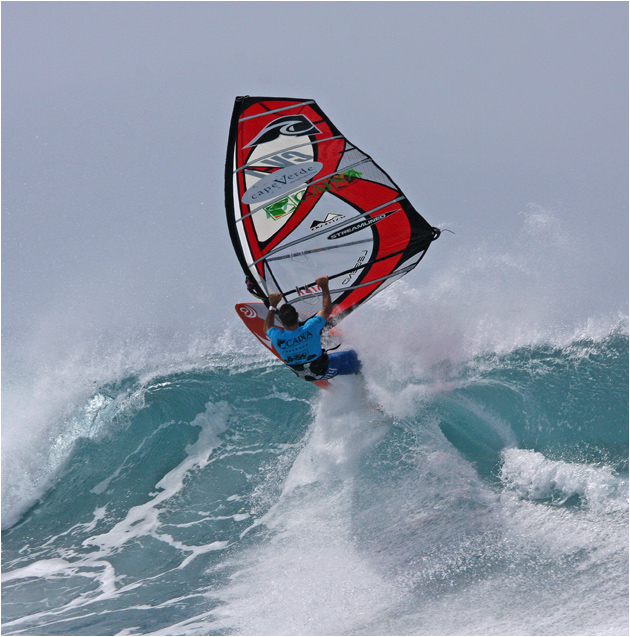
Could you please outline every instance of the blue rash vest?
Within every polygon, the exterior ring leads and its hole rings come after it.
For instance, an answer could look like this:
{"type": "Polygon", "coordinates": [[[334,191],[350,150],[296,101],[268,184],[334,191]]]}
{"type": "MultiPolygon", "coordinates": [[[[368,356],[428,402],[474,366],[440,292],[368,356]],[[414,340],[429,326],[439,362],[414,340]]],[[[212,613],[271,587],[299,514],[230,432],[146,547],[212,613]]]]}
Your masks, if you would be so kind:
{"type": "Polygon", "coordinates": [[[307,320],[303,325],[294,330],[285,330],[275,327],[270,328],[266,333],[283,360],[290,365],[297,365],[311,362],[322,356],[321,333],[326,324],[325,319],[319,314],[307,320]]]}

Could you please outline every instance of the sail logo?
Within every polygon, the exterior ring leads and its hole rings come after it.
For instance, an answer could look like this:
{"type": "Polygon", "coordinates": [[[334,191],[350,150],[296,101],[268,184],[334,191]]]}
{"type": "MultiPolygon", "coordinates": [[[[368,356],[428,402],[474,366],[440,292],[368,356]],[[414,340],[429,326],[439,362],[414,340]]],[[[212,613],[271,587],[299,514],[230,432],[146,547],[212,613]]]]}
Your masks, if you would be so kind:
{"type": "Polygon", "coordinates": [[[353,277],[358,271],[359,267],[363,264],[368,255],[368,251],[364,250],[361,255],[356,262],[355,267],[341,283],[342,285],[346,285],[350,283],[353,277]]]}
{"type": "Polygon", "coordinates": [[[306,286],[300,288],[296,286],[296,290],[298,291],[299,296],[309,295],[312,294],[316,294],[317,292],[321,292],[321,289],[319,285],[315,285],[310,287],[306,286]]]}
{"type": "Polygon", "coordinates": [[[311,186],[306,194],[305,199],[319,195],[325,192],[330,192],[342,190],[350,185],[358,179],[362,177],[363,173],[352,170],[349,170],[343,173],[336,174],[316,185],[311,186]]]}
{"type": "Polygon", "coordinates": [[[380,214],[375,217],[367,218],[350,226],[348,226],[328,236],[327,239],[332,240],[339,239],[360,231],[381,221],[392,214],[398,211],[396,210],[380,214]]]}
{"type": "Polygon", "coordinates": [[[264,209],[267,215],[267,218],[276,220],[293,213],[299,205],[304,194],[305,190],[300,191],[300,192],[290,195],[267,206],[264,209]]]}
{"type": "Polygon", "coordinates": [[[255,318],[257,315],[256,311],[250,306],[246,305],[239,307],[240,312],[248,318],[255,318]]]}
{"type": "Polygon", "coordinates": [[[312,155],[308,155],[297,151],[287,151],[262,159],[261,164],[277,168],[282,168],[305,162],[312,161],[312,155]]]}
{"type": "Polygon", "coordinates": [[[300,164],[296,166],[288,166],[277,171],[262,178],[245,192],[241,200],[245,205],[250,205],[266,201],[276,197],[280,197],[314,177],[324,168],[322,163],[313,161],[300,164]]]}
{"type": "Polygon", "coordinates": [[[340,214],[328,213],[323,221],[321,220],[314,220],[309,229],[312,231],[318,230],[324,227],[338,222],[342,220],[345,216],[340,214]]]}
{"type": "Polygon", "coordinates": [[[304,115],[299,114],[280,117],[268,124],[247,144],[242,148],[248,148],[273,141],[281,135],[292,136],[314,135],[322,132],[304,115]]]}

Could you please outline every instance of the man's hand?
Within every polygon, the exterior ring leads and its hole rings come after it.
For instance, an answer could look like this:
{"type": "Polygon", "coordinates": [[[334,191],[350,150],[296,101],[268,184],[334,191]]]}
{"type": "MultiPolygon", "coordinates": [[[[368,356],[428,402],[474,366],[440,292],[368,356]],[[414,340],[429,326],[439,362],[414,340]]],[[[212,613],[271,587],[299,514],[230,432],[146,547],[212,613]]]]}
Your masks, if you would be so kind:
{"type": "Polygon", "coordinates": [[[315,280],[322,290],[322,310],[318,314],[327,320],[330,316],[332,312],[332,302],[329,290],[329,281],[328,276],[324,276],[315,280]]]}
{"type": "Polygon", "coordinates": [[[278,293],[273,293],[269,295],[269,301],[270,307],[266,316],[264,324],[264,331],[265,333],[274,326],[274,320],[276,313],[270,308],[277,308],[277,305],[282,298],[282,295],[278,293]]]}

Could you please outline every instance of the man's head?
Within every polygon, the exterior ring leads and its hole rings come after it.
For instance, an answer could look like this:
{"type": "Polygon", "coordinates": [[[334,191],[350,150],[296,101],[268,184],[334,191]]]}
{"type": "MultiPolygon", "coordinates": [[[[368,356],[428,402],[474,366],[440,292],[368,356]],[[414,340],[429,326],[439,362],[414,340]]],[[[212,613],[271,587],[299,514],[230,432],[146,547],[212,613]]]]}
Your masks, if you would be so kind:
{"type": "Polygon", "coordinates": [[[278,316],[285,327],[290,329],[298,326],[298,313],[294,307],[288,303],[284,303],[278,310],[278,316]]]}

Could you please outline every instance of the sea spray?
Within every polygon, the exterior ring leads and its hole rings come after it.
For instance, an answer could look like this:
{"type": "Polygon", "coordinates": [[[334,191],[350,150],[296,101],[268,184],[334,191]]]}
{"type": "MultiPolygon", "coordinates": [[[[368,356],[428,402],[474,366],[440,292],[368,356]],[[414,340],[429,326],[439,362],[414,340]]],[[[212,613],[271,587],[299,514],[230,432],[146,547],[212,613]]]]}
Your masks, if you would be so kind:
{"type": "Polygon", "coordinates": [[[283,489],[277,502],[255,523],[271,531],[266,540],[227,562],[235,570],[228,585],[217,593],[223,603],[214,613],[212,628],[247,634],[310,634],[315,626],[322,633],[352,632],[396,605],[405,594],[395,583],[387,580],[365,560],[355,542],[352,520],[356,477],[363,458],[386,434],[391,421],[379,406],[369,400],[362,376],[339,378],[333,390],[323,393],[318,402],[313,421],[303,445],[286,476],[283,489]]]}

